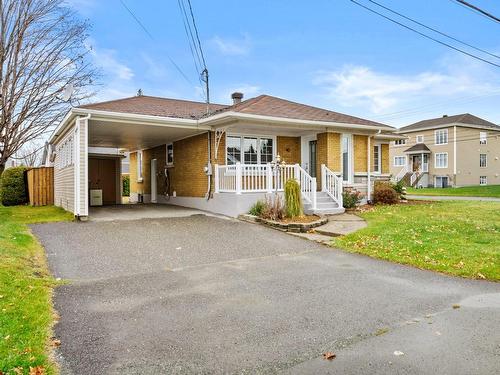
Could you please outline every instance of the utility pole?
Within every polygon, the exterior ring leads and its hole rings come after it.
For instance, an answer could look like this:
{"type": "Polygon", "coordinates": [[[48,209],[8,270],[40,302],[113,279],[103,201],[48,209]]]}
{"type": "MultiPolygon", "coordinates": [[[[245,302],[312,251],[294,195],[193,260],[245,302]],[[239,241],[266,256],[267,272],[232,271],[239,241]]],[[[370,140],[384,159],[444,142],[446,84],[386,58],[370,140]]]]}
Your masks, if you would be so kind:
{"type": "Polygon", "coordinates": [[[208,69],[205,67],[201,74],[202,76],[202,80],[205,84],[206,98],[207,110],[207,114],[210,114],[210,110],[209,103],[210,105],[209,88],[209,78],[208,69]]]}

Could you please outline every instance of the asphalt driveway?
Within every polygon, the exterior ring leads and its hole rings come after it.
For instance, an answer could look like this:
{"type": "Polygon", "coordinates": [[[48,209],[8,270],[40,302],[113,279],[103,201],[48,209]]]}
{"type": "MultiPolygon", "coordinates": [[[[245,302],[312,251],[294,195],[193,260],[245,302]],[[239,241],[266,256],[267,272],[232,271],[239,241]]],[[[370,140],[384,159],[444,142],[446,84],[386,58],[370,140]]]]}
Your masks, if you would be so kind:
{"type": "Polygon", "coordinates": [[[346,253],[260,226],[196,214],[190,217],[111,222],[64,223],[35,225],[31,228],[46,248],[51,269],[55,276],[68,279],[69,283],[56,289],[55,306],[60,316],[54,332],[63,342],[56,353],[64,374],[252,373],[425,374],[491,374],[500,372],[500,284],[454,278],[346,253]],[[322,360],[322,353],[327,351],[335,352],[337,356],[333,361],[322,360]]]}

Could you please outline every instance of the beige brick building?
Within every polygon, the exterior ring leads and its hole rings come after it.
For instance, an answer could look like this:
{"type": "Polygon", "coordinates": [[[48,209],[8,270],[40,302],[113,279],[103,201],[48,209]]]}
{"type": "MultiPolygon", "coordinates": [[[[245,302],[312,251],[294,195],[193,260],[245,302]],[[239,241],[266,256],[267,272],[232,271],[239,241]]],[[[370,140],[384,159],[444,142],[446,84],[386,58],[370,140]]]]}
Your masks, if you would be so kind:
{"type": "Polygon", "coordinates": [[[427,187],[463,186],[476,185],[500,185],[500,126],[470,114],[462,114],[421,121],[402,128],[397,132],[406,138],[391,142],[390,151],[390,172],[397,179],[406,178],[408,182],[414,186],[427,187]]]}
{"type": "Polygon", "coordinates": [[[198,208],[233,216],[246,212],[253,203],[269,194],[282,191],[286,180],[293,178],[299,182],[306,211],[321,213],[343,213],[342,191],[347,187],[360,191],[369,200],[375,179],[389,179],[389,141],[400,138],[392,127],[379,123],[266,95],[242,101],[242,94],[234,93],[232,105],[210,104],[173,99],[141,96],[88,105],[72,109],[51,139],[56,162],[56,203],[80,216],[88,216],[88,207],[94,204],[120,203],[120,159],[126,154],[130,154],[130,203],[166,203],[198,208]],[[75,157],[68,160],[68,152],[75,157]]]}

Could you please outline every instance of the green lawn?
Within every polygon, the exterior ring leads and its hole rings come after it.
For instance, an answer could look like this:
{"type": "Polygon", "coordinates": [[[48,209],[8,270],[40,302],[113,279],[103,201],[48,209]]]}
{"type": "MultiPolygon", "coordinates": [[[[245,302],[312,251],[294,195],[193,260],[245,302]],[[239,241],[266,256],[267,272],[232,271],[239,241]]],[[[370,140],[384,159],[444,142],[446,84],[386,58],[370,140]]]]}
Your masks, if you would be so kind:
{"type": "Polygon", "coordinates": [[[31,233],[27,224],[45,222],[72,220],[72,214],[55,207],[32,207],[28,206],[6,207],[0,206],[0,374],[28,374],[31,368],[41,367],[45,373],[50,374],[57,371],[49,359],[49,344],[54,316],[51,301],[52,289],[55,285],[55,281],[48,272],[44,250],[31,233]]]}
{"type": "Polygon", "coordinates": [[[453,188],[425,188],[419,189],[411,188],[407,188],[407,193],[415,195],[433,195],[444,196],[442,195],[451,196],[466,196],[489,197],[500,197],[500,185],[487,185],[485,186],[472,186],[453,188]]]}
{"type": "Polygon", "coordinates": [[[400,263],[463,277],[496,280],[500,280],[500,202],[447,201],[441,202],[387,206],[377,206],[373,210],[359,214],[368,221],[368,227],[346,236],[335,239],[333,245],[351,252],[359,253],[400,263]]]}

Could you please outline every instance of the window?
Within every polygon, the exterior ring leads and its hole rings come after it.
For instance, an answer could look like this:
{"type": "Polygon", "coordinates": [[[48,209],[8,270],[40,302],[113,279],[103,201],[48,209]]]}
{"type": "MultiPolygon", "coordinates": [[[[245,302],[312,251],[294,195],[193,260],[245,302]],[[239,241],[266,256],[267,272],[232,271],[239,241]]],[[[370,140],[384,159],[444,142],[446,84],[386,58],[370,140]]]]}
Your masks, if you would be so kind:
{"type": "Polygon", "coordinates": [[[173,143],[171,143],[166,145],[166,164],[169,165],[173,165],[174,161],[173,150],[173,143]]]}
{"type": "Polygon", "coordinates": [[[243,142],[244,164],[258,164],[258,150],[257,146],[258,140],[257,138],[244,137],[243,142]]]}
{"type": "Polygon", "coordinates": [[[351,182],[352,178],[351,179],[352,153],[352,136],[349,134],[342,134],[342,144],[341,142],[342,150],[342,175],[343,181],[351,182]]]}
{"type": "Polygon", "coordinates": [[[58,152],[59,156],[58,167],[60,168],[64,168],[70,166],[74,164],[73,147],[73,138],[74,137],[70,136],[58,147],[58,152]]]}
{"type": "Polygon", "coordinates": [[[416,143],[424,143],[424,135],[417,135],[416,139],[416,143]]]}
{"type": "Polygon", "coordinates": [[[480,167],[483,168],[487,167],[487,154],[480,154],[480,167]]]}
{"type": "Polygon", "coordinates": [[[138,150],[140,151],[137,151],[137,180],[138,182],[142,182],[143,180],[143,155],[142,150],[138,150]]]}
{"type": "Polygon", "coordinates": [[[226,162],[228,165],[232,165],[238,163],[236,162],[241,162],[241,137],[229,136],[228,136],[226,140],[226,162]]]}
{"type": "Polygon", "coordinates": [[[487,185],[487,176],[480,176],[480,185],[487,185]]]}
{"type": "Polygon", "coordinates": [[[272,138],[262,137],[233,136],[227,136],[226,143],[226,164],[231,165],[235,164],[238,162],[245,164],[264,164],[272,162],[274,155],[274,142],[272,138]],[[243,154],[243,161],[242,158],[242,152],[243,154]]]}
{"type": "Polygon", "coordinates": [[[480,139],[479,143],[482,145],[488,144],[487,143],[487,132],[480,132],[480,139]]]}
{"type": "Polygon", "coordinates": [[[394,166],[397,167],[404,166],[406,163],[406,157],[404,156],[395,156],[394,159],[394,166]]]}
{"type": "Polygon", "coordinates": [[[261,138],[260,141],[260,164],[264,164],[272,162],[273,158],[273,140],[270,138],[261,138]]]}
{"type": "Polygon", "coordinates": [[[436,176],[435,179],[435,187],[438,188],[447,188],[448,186],[448,177],[446,176],[436,176]]]}
{"type": "Polygon", "coordinates": [[[447,168],[448,166],[448,153],[436,153],[435,156],[435,168],[447,168]]]}
{"type": "Polygon", "coordinates": [[[376,172],[380,173],[381,170],[380,165],[381,160],[380,155],[380,145],[375,145],[374,148],[374,165],[373,169],[375,173],[376,172]]]}
{"type": "Polygon", "coordinates": [[[441,129],[435,131],[435,144],[438,145],[447,144],[448,142],[448,129],[441,129]]]}
{"type": "Polygon", "coordinates": [[[394,145],[406,145],[406,141],[408,140],[404,139],[400,139],[395,141],[394,140],[394,145]]]}

